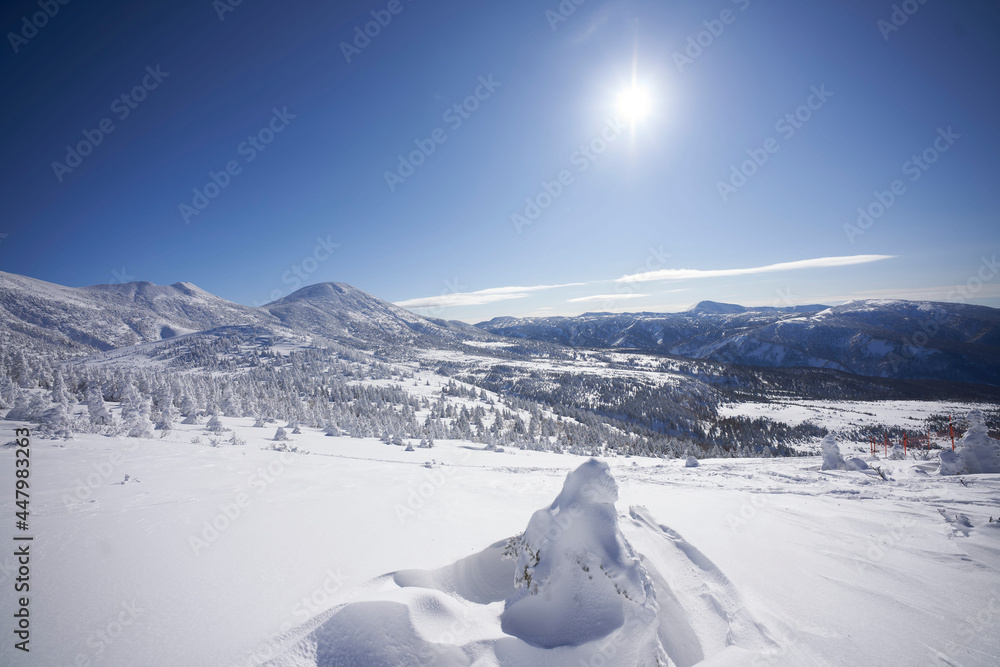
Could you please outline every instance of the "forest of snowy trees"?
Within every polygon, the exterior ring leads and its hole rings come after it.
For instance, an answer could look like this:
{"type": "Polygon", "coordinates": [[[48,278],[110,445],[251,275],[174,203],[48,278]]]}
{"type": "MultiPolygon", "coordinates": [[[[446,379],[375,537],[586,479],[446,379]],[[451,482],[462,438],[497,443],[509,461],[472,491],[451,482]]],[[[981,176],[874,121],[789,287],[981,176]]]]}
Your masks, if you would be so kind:
{"type": "Polygon", "coordinates": [[[458,374],[452,365],[424,363],[408,366],[381,360],[332,342],[316,345],[279,345],[272,335],[245,326],[161,343],[140,354],[130,353],[123,364],[114,351],[101,358],[60,358],[46,350],[34,351],[20,347],[0,349],[0,409],[10,408],[9,418],[39,422],[42,433],[64,439],[82,431],[148,439],[169,431],[178,423],[203,424],[209,433],[222,431],[217,417],[251,417],[261,427],[278,423],[322,429],[330,436],[377,437],[396,445],[411,439],[425,447],[436,439],[461,439],[484,444],[488,448],[516,447],[588,454],[601,452],[653,456],[751,456],[788,454],[784,441],[817,436],[816,430],[787,433],[774,424],[745,424],[716,418],[711,393],[690,394],[662,385],[649,385],[600,376],[563,374],[541,378],[536,372],[524,377],[501,365],[484,374],[458,374]],[[420,394],[407,389],[414,384],[426,385],[420,394]],[[419,381],[414,369],[427,370],[419,381]]]}

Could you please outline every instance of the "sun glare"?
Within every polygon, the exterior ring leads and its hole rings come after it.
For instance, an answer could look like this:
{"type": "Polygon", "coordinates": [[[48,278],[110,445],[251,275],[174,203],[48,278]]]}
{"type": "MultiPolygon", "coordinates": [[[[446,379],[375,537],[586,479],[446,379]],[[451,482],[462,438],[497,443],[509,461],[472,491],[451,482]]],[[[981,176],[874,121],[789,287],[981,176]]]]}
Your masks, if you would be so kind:
{"type": "Polygon", "coordinates": [[[649,114],[651,106],[650,97],[646,90],[637,86],[634,86],[624,91],[619,95],[617,107],[618,113],[622,118],[632,124],[636,123],[644,118],[649,114]]]}

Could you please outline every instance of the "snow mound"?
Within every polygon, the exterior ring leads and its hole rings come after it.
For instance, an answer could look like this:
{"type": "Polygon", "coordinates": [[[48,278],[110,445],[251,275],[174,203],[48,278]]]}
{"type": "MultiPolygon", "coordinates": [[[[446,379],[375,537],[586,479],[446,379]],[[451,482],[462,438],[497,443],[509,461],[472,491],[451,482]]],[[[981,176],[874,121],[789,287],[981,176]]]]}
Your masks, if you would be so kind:
{"type": "Polygon", "coordinates": [[[870,469],[870,467],[862,458],[853,457],[845,460],[846,469],[849,471],[865,471],[870,469]]]}
{"type": "Polygon", "coordinates": [[[284,637],[280,656],[265,664],[271,667],[329,667],[344,665],[497,665],[501,667],[607,665],[688,667],[706,661],[721,665],[748,664],[776,646],[765,629],[752,619],[734,586],[708,558],[668,527],[656,523],[645,508],[632,507],[628,515],[617,513],[618,488],[606,463],[591,459],[569,474],[553,504],[533,513],[523,534],[497,542],[479,552],[436,570],[402,570],[374,579],[284,637]]]}
{"type": "Polygon", "coordinates": [[[650,584],[636,554],[620,532],[614,503],[618,498],[618,489],[606,463],[591,459],[568,475],[562,491],[549,508],[538,510],[532,517],[523,535],[512,541],[512,551],[517,557],[515,582],[520,590],[507,601],[500,623],[503,631],[534,646],[548,648],[579,645],[605,636],[624,625],[627,616],[655,617],[656,607],[650,584]]]}
{"type": "Polygon", "coordinates": [[[960,475],[973,474],[1000,473],[1000,441],[990,437],[982,413],[975,409],[968,416],[971,426],[960,441],[955,451],[944,450],[940,454],[941,465],[940,470],[940,475],[960,475]]]}
{"type": "Polygon", "coordinates": [[[700,464],[697,458],[693,456],[688,456],[685,463],[685,467],[698,467],[700,464]]]}
{"type": "Polygon", "coordinates": [[[847,466],[836,442],[834,434],[828,434],[821,440],[821,449],[823,460],[821,470],[846,470],[847,466]]]}

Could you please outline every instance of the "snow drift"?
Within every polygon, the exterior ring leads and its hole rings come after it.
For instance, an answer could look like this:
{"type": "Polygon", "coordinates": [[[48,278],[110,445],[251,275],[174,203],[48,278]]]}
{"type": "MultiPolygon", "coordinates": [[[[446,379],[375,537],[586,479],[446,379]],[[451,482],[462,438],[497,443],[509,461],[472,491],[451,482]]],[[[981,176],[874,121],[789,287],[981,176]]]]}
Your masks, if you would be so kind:
{"type": "MultiPolygon", "coordinates": [[[[645,619],[647,626],[654,619],[657,609],[649,580],[632,548],[619,530],[615,503],[618,498],[617,486],[606,463],[591,459],[568,475],[562,491],[549,508],[538,510],[532,517],[524,534],[512,541],[511,550],[517,557],[515,573],[518,592],[507,600],[500,624],[503,631],[534,646],[549,648],[578,645],[606,636],[625,624],[626,619],[645,619]]],[[[646,638],[651,656],[656,654],[655,633],[646,638]]]]}
{"type": "Polygon", "coordinates": [[[734,586],[711,561],[671,529],[656,522],[645,508],[632,507],[627,515],[617,513],[618,488],[607,464],[592,458],[570,473],[552,505],[534,512],[523,534],[499,541],[480,552],[436,570],[402,570],[374,579],[353,595],[285,636],[279,657],[265,664],[271,667],[330,667],[334,665],[455,665],[548,666],[611,665],[688,667],[714,657],[722,664],[741,664],[775,646],[767,631],[750,617],[734,586]]]}
{"type": "Polygon", "coordinates": [[[978,409],[969,413],[968,418],[971,425],[968,431],[964,435],[955,451],[943,450],[940,455],[941,464],[940,469],[940,475],[960,475],[971,474],[1000,473],[1000,441],[990,437],[982,414],[978,409]]]}

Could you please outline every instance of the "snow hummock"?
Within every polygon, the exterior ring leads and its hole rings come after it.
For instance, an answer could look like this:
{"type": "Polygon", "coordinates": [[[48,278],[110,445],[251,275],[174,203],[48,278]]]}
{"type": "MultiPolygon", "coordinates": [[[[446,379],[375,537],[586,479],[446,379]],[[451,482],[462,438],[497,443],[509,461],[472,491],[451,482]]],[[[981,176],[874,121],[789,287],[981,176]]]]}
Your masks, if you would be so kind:
{"type": "Polygon", "coordinates": [[[1000,473],[1000,441],[990,437],[982,413],[978,410],[974,410],[969,413],[967,418],[971,426],[962,438],[956,451],[945,450],[940,453],[941,464],[940,475],[954,475],[996,473],[1000,473]]]}
{"type": "Polygon", "coordinates": [[[685,462],[685,467],[698,467],[700,464],[697,458],[693,456],[688,456],[685,462]]]}
{"type": "Polygon", "coordinates": [[[860,458],[854,457],[845,460],[840,451],[840,449],[833,434],[828,434],[821,440],[821,451],[823,459],[821,470],[834,470],[863,471],[869,469],[869,465],[860,458]]]}
{"type": "Polygon", "coordinates": [[[550,505],[533,513],[524,532],[435,570],[407,569],[376,577],[276,642],[277,653],[266,667],[330,667],[342,665],[474,665],[575,667],[579,665],[690,666],[711,658],[717,666],[744,664],[776,646],[767,629],[751,617],[734,585],[711,560],[670,528],[656,522],[645,507],[632,505],[626,515],[615,508],[620,493],[608,463],[591,458],[567,474],[561,491],[550,505]]]}
{"type": "Polygon", "coordinates": [[[846,470],[846,464],[841,454],[840,449],[833,434],[828,434],[822,440],[820,445],[823,459],[821,470],[846,470]]]}
{"type": "MultiPolygon", "coordinates": [[[[624,625],[627,617],[653,620],[657,610],[650,583],[634,551],[620,531],[614,503],[618,500],[618,488],[606,463],[591,458],[568,475],[561,492],[550,507],[536,511],[517,543],[516,581],[518,592],[507,600],[500,624],[504,631],[534,646],[549,648],[579,645],[605,636],[624,625]]],[[[655,641],[655,630],[647,640],[655,641]]]]}

